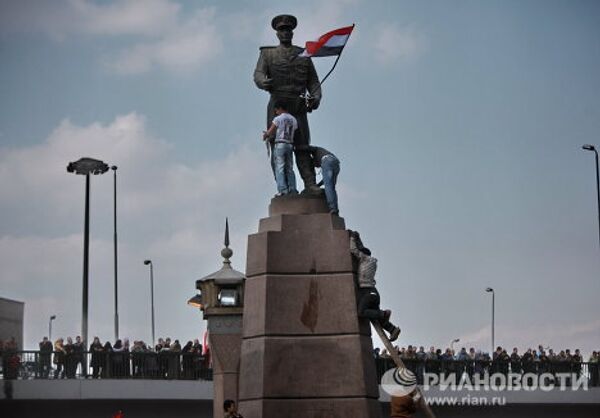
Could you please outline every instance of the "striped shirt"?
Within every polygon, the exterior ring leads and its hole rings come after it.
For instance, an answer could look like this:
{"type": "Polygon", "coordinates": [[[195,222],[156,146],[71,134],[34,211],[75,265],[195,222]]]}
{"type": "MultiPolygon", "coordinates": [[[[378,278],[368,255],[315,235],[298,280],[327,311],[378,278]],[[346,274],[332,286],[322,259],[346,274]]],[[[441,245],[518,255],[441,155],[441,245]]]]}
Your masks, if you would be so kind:
{"type": "Polygon", "coordinates": [[[350,243],[350,248],[351,254],[357,258],[359,262],[358,273],[358,281],[359,287],[375,287],[376,283],[375,276],[377,268],[377,259],[374,257],[368,256],[358,249],[356,243],[355,239],[351,236],[350,243]]]}

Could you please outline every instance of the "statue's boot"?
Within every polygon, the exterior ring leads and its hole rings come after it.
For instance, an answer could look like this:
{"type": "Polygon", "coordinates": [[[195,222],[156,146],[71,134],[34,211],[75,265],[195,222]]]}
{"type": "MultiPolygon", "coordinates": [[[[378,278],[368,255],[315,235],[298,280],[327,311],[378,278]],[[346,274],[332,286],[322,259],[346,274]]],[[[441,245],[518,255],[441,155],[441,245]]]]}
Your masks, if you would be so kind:
{"type": "Polygon", "coordinates": [[[303,181],[305,187],[301,194],[319,194],[324,193],[323,189],[322,189],[316,185],[316,178],[315,171],[313,166],[311,154],[308,150],[300,149],[295,150],[296,163],[298,170],[303,181]]]}
{"type": "Polygon", "coordinates": [[[302,193],[302,194],[319,195],[324,193],[324,190],[319,187],[315,184],[307,186],[306,185],[302,193]]]}

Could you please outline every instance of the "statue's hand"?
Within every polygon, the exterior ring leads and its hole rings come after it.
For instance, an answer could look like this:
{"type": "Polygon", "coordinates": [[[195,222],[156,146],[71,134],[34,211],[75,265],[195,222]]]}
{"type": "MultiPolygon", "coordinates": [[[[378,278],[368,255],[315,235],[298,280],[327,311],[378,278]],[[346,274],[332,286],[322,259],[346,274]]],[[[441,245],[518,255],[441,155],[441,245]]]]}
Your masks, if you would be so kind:
{"type": "Polygon", "coordinates": [[[307,111],[310,112],[312,112],[312,110],[317,110],[320,104],[320,100],[318,99],[312,98],[309,103],[307,111]]]}
{"type": "Polygon", "coordinates": [[[272,86],[272,82],[273,82],[272,78],[265,78],[262,82],[262,88],[265,90],[271,90],[272,86]]]}

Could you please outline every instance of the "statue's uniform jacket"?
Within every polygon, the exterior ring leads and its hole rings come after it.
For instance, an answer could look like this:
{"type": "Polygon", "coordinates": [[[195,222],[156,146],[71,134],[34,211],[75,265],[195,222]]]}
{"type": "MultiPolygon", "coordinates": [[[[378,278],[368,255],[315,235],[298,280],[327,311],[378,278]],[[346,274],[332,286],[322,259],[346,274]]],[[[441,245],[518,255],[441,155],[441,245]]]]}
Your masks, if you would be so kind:
{"type": "Polygon", "coordinates": [[[278,100],[282,100],[287,104],[289,112],[297,119],[298,125],[294,138],[295,151],[297,164],[301,175],[306,186],[315,184],[315,175],[309,153],[305,149],[310,143],[310,135],[305,100],[299,96],[308,91],[318,104],[321,98],[321,90],[317,74],[311,59],[299,56],[303,49],[297,46],[287,46],[280,45],[272,47],[260,47],[260,54],[254,74],[254,81],[258,88],[269,91],[270,99],[267,110],[267,128],[271,124],[274,117],[274,103],[278,100]],[[267,87],[264,83],[265,79],[272,79],[271,86],[267,87]]]}

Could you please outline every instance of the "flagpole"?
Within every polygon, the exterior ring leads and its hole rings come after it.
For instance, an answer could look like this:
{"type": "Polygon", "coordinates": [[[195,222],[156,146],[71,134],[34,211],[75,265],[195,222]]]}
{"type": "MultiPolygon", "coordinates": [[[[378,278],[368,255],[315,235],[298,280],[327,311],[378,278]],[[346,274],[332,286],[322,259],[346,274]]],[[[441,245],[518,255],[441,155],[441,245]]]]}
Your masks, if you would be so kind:
{"type": "MultiPolygon", "coordinates": [[[[340,59],[344,49],[345,49],[345,44],[344,46],[337,57],[331,69],[330,70],[319,83],[319,90],[324,82],[328,78],[335,68],[337,64],[340,59]]],[[[353,28],[348,37],[348,40],[355,26],[355,24],[353,24],[352,27],[353,28]]]]}
{"type": "MultiPolygon", "coordinates": [[[[322,85],[329,76],[332,73],[336,66],[341,56],[341,51],[340,53],[335,60],[334,64],[330,70],[324,77],[320,82],[319,84],[322,85]]],[[[343,48],[342,51],[343,53],[343,48]]]]}

